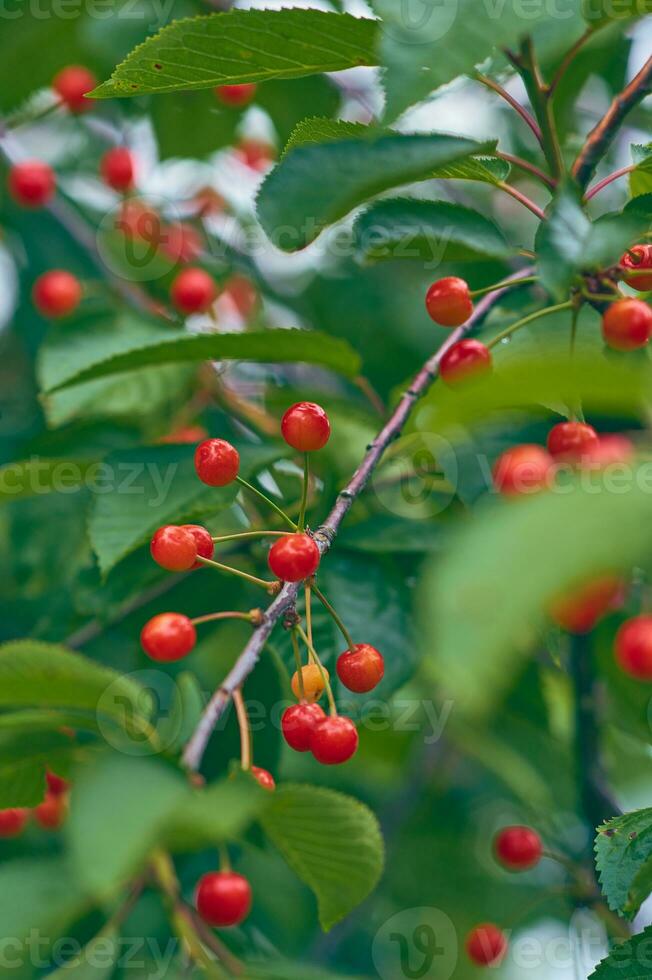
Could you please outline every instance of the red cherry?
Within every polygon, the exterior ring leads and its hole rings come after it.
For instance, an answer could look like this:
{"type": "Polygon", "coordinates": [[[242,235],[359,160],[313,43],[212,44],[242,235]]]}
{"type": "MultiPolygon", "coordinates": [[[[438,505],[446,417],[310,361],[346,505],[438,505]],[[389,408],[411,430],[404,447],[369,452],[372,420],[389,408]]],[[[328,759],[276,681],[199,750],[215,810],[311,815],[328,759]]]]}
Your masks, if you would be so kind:
{"type": "Polygon", "coordinates": [[[468,284],[465,280],[457,277],[446,277],[433,283],[428,290],[426,297],[426,308],[431,318],[437,323],[443,326],[450,327],[459,326],[468,320],[473,311],[473,305],[468,284]]]}
{"type": "MultiPolygon", "coordinates": [[[[196,555],[204,558],[211,559],[214,553],[215,547],[212,537],[209,531],[202,526],[196,525],[183,525],[182,530],[188,531],[193,537],[195,541],[196,555]]],[[[191,568],[196,569],[202,567],[202,562],[196,561],[191,568]]]]}
{"type": "Polygon", "coordinates": [[[317,761],[325,765],[334,765],[341,764],[349,760],[357,751],[359,740],[358,734],[355,724],[348,718],[342,716],[326,717],[326,718],[316,726],[311,739],[310,750],[317,761]]]}
{"type": "Polygon", "coordinates": [[[245,276],[238,275],[234,275],[225,283],[224,292],[228,295],[235,305],[238,311],[243,318],[248,319],[254,312],[258,303],[258,294],[256,288],[245,276]]]}
{"type": "Polygon", "coordinates": [[[524,444],[510,449],[501,455],[494,466],[493,477],[496,489],[502,494],[507,495],[529,494],[544,488],[549,482],[554,472],[554,463],[551,456],[541,447],[533,444],[524,444]]]}
{"type": "Polygon", "coordinates": [[[161,250],[176,263],[186,264],[196,261],[201,257],[203,250],[203,242],[200,234],[193,226],[185,222],[179,222],[166,228],[161,237],[161,250]]]}
{"type": "Polygon", "coordinates": [[[282,733],[287,744],[297,752],[309,752],[313,734],[318,724],[326,718],[325,712],[317,703],[310,704],[298,704],[287,708],[283,714],[281,722],[282,733]]]}
{"type": "Polygon", "coordinates": [[[0,838],[11,838],[19,836],[22,832],[27,822],[29,814],[28,810],[24,808],[11,808],[7,809],[0,809],[0,838]]]}
{"type": "Polygon", "coordinates": [[[119,146],[110,149],[104,153],[100,163],[100,172],[105,183],[116,191],[123,192],[128,190],[134,185],[135,170],[134,157],[126,147],[119,146]]]}
{"type": "Polygon", "coordinates": [[[184,270],[177,275],[172,284],[170,292],[173,303],[180,312],[187,315],[205,312],[211,307],[218,295],[218,290],[215,282],[210,274],[200,268],[193,267],[184,270]]]}
{"type": "Polygon", "coordinates": [[[485,374],[490,371],[492,364],[492,357],[489,348],[477,340],[469,339],[464,339],[453,345],[444,355],[440,363],[440,375],[443,380],[450,385],[454,385],[469,378],[485,374]]]}
{"type": "MultiPolygon", "coordinates": [[[[627,270],[634,270],[641,271],[649,269],[652,270],[652,247],[649,245],[635,245],[620,258],[620,266],[627,270]]],[[[641,275],[625,277],[625,281],[627,285],[641,292],[652,290],[652,274],[648,275],[641,275]]]]}
{"type": "Polygon", "coordinates": [[[602,321],[602,331],[605,342],[613,349],[621,351],[628,351],[644,347],[648,342],[652,333],[652,311],[646,303],[639,299],[624,299],[612,303],[604,314],[602,321]]]}
{"type": "Polygon", "coordinates": [[[617,632],[615,640],[615,656],[620,667],[626,674],[635,679],[652,683],[652,615],[641,615],[625,622],[617,632]]]}
{"type": "Polygon", "coordinates": [[[130,199],[123,202],[119,215],[115,223],[115,228],[128,238],[136,239],[137,238],[158,246],[162,239],[161,221],[157,212],[142,201],[134,199],[130,199]]]}
{"type": "Polygon", "coordinates": [[[314,574],[320,563],[320,553],[316,543],[308,534],[303,533],[287,534],[278,539],[270,549],[268,557],[269,567],[273,574],[282,581],[291,582],[300,582],[314,574]]]}
{"type": "Polygon", "coordinates": [[[556,424],[550,431],[547,440],[547,449],[551,456],[558,462],[574,463],[582,461],[587,453],[598,446],[599,440],[596,430],[592,426],[578,422],[564,422],[556,424]]]}
{"type": "Polygon", "coordinates": [[[532,868],[538,864],[543,854],[543,845],[539,834],[531,828],[523,826],[512,826],[504,829],[495,837],[494,846],[496,857],[503,866],[512,871],[523,871],[532,868]]]}
{"type": "Polygon", "coordinates": [[[503,959],[508,949],[508,944],[506,936],[496,925],[489,923],[476,926],[468,935],[466,941],[466,949],[470,960],[478,966],[490,966],[497,963],[503,959]]]}
{"type": "Polygon", "coordinates": [[[355,693],[366,693],[375,688],[384,676],[384,660],[379,651],[369,644],[357,644],[350,650],[346,651],[340,655],[337,661],[337,675],[346,688],[355,693]]]}
{"type": "Polygon", "coordinates": [[[78,306],[81,301],[83,291],[80,281],[72,274],[64,270],[50,270],[39,277],[34,284],[32,294],[34,304],[43,317],[58,318],[71,314],[78,306]]]}
{"type": "Polygon", "coordinates": [[[13,199],[20,205],[30,208],[38,208],[44,206],[54,195],[56,188],[56,180],[52,168],[46,163],[36,160],[29,160],[15,165],[10,169],[8,183],[9,191],[13,199]]]}
{"type": "Polygon", "coordinates": [[[233,871],[206,873],[199,881],[196,892],[196,906],[200,915],[209,925],[222,928],[238,925],[246,919],[251,909],[252,899],[251,887],[246,879],[233,871]]]}
{"type": "Polygon", "coordinates": [[[168,525],[158,529],[152,538],[150,548],[152,557],[157,564],[169,571],[179,572],[191,569],[195,564],[198,551],[196,540],[192,532],[182,527],[168,525]]]}
{"type": "Polygon", "coordinates": [[[51,86],[71,112],[79,113],[93,108],[93,101],[86,98],[86,95],[96,87],[98,83],[95,75],[83,66],[75,65],[69,65],[60,71],[54,78],[51,86]]]}
{"type": "Polygon", "coordinates": [[[210,486],[219,487],[227,485],[237,479],[239,468],[239,454],[236,448],[227,441],[220,439],[208,439],[201,443],[195,451],[195,466],[197,474],[200,480],[210,486]]]}
{"type": "Polygon", "coordinates": [[[66,794],[55,794],[47,791],[44,801],[34,809],[34,817],[43,829],[56,830],[60,828],[64,822],[68,811],[68,803],[66,794]]]}
{"type": "Polygon", "coordinates": [[[70,789],[70,785],[69,781],[48,770],[46,772],[46,780],[48,791],[55,796],[66,794],[70,789]]]}
{"type": "Polygon", "coordinates": [[[582,467],[597,468],[604,467],[614,464],[623,464],[630,463],[635,455],[635,446],[627,437],[614,433],[599,436],[597,445],[593,446],[582,458],[582,467]]]}
{"type": "Polygon", "coordinates": [[[193,426],[182,426],[175,429],[159,440],[162,443],[166,443],[178,444],[185,443],[192,444],[206,440],[208,433],[204,427],[199,425],[193,426]]]}
{"type": "Polygon", "coordinates": [[[190,653],[196,644],[196,631],[194,625],[187,616],[177,613],[164,613],[155,616],[146,623],[141,632],[141,644],[146,654],[152,659],[159,662],[171,662],[181,659],[190,653]]]}
{"type": "Polygon", "coordinates": [[[276,786],[275,780],[270,772],[262,768],[255,766],[251,766],[251,773],[263,789],[273,792],[275,790],[276,786]]]}
{"type": "Polygon", "coordinates": [[[554,622],[569,632],[581,634],[590,632],[601,618],[617,605],[618,600],[623,594],[623,581],[613,576],[606,576],[594,580],[569,594],[558,598],[551,604],[550,615],[554,622]]]}
{"type": "Polygon", "coordinates": [[[323,448],[329,440],[331,429],[327,413],[321,406],[310,402],[300,402],[289,408],[285,413],[281,422],[281,430],[284,440],[293,448],[301,452],[315,451],[323,448]]]}
{"type": "Polygon", "coordinates": [[[270,144],[260,140],[252,139],[243,139],[236,148],[235,153],[237,158],[244,164],[250,168],[255,170],[262,171],[266,170],[276,157],[276,153],[274,149],[270,144]]]}
{"type": "Polygon", "coordinates": [[[243,83],[245,84],[225,85],[216,87],[214,91],[218,99],[226,106],[238,108],[248,105],[255,97],[258,86],[254,83],[243,83]]]}

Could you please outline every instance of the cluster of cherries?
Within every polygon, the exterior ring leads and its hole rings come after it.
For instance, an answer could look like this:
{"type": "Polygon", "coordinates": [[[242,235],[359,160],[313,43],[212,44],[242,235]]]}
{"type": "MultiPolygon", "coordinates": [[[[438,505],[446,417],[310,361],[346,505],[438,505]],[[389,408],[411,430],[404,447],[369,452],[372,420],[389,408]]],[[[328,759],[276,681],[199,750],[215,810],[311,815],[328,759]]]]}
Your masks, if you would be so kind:
{"type": "Polygon", "coordinates": [[[60,828],[64,821],[68,812],[69,782],[51,771],[46,771],[46,792],[43,801],[34,808],[14,808],[0,809],[0,838],[14,838],[19,836],[24,830],[32,816],[40,827],[50,830],[56,830],[60,828]]]}
{"type": "MultiPolygon", "coordinates": [[[[614,293],[614,299],[609,305],[602,318],[602,333],[606,344],[614,350],[625,352],[645,347],[652,336],[652,309],[644,301],[614,293]]],[[[456,277],[445,277],[433,283],[426,294],[426,308],[431,318],[439,325],[452,328],[465,324],[473,313],[473,295],[466,280],[456,277]]],[[[467,379],[488,373],[493,365],[490,347],[475,339],[465,338],[448,348],[440,363],[440,375],[447,384],[453,386],[467,379]]],[[[652,245],[641,244],[634,246],[621,257],[619,264],[622,276],[627,285],[641,292],[652,290],[652,245]]]]}

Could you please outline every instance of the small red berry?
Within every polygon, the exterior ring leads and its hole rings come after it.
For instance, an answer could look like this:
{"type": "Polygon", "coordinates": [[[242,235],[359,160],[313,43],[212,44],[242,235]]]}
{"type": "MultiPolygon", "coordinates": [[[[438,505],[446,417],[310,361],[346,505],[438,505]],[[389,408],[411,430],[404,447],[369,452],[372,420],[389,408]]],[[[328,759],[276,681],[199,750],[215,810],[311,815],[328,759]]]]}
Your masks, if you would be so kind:
{"type": "MultiPolygon", "coordinates": [[[[209,531],[202,526],[196,525],[183,525],[181,529],[191,533],[195,541],[196,551],[196,555],[204,558],[211,559],[214,553],[215,547],[212,537],[209,531]]],[[[202,567],[202,563],[198,561],[193,564],[192,568],[196,569],[202,567]]]]}
{"type": "Polygon", "coordinates": [[[64,270],[50,270],[39,277],[34,284],[32,294],[34,305],[43,316],[53,318],[60,318],[70,314],[75,311],[82,299],[82,287],[80,281],[72,274],[64,270]]]}
{"type": "Polygon", "coordinates": [[[320,563],[320,554],[317,544],[308,534],[303,533],[287,534],[278,539],[270,549],[268,557],[269,568],[276,577],[282,581],[291,582],[300,582],[314,574],[320,563]]]}
{"type": "Polygon", "coordinates": [[[276,786],[275,780],[270,772],[260,767],[252,766],[251,769],[251,773],[263,789],[273,792],[275,790],[276,786]]]}
{"type": "Polygon", "coordinates": [[[638,275],[624,278],[627,285],[639,291],[643,292],[652,290],[652,247],[649,245],[635,245],[621,257],[620,262],[621,267],[627,270],[635,270],[641,272],[650,268],[651,275],[638,275]]]}
{"type": "Polygon", "coordinates": [[[156,210],[142,201],[135,199],[124,200],[115,224],[116,230],[121,232],[126,237],[132,239],[141,239],[158,247],[162,237],[161,220],[156,210]]]}
{"type": "Polygon", "coordinates": [[[226,106],[239,108],[248,105],[255,97],[258,86],[254,83],[242,83],[244,84],[224,85],[216,87],[214,91],[218,99],[226,106]]]}
{"type": "Polygon", "coordinates": [[[495,837],[494,848],[497,859],[506,869],[514,871],[523,871],[532,868],[538,864],[543,854],[543,845],[539,834],[531,828],[523,826],[512,826],[504,829],[495,837]]]}
{"type": "Polygon", "coordinates": [[[273,147],[269,143],[255,139],[242,139],[236,148],[235,153],[236,157],[249,168],[260,171],[266,170],[276,157],[276,153],[273,147]]]}
{"type": "Polygon", "coordinates": [[[574,463],[582,461],[587,454],[598,446],[599,440],[598,434],[592,426],[578,422],[564,422],[556,424],[550,431],[547,440],[547,449],[551,456],[558,462],[574,463]]]}
{"type": "Polygon", "coordinates": [[[355,693],[366,693],[375,688],[384,676],[384,660],[379,651],[369,644],[356,644],[353,648],[342,653],[337,660],[337,672],[340,680],[346,688],[355,693]]]}
{"type": "Polygon", "coordinates": [[[50,830],[56,830],[60,828],[64,822],[68,812],[68,802],[66,794],[55,794],[47,791],[44,801],[34,809],[34,817],[41,827],[50,830]]]}
{"type": "Polygon", "coordinates": [[[502,494],[507,495],[529,494],[544,488],[549,482],[554,472],[554,463],[551,456],[540,446],[531,444],[524,444],[510,449],[501,455],[494,466],[493,477],[496,489],[502,494]]]}
{"type": "Polygon", "coordinates": [[[617,632],[615,642],[615,657],[622,670],[632,678],[643,681],[652,682],[652,615],[641,615],[625,622],[617,632]]]}
{"type": "Polygon", "coordinates": [[[446,277],[433,283],[428,290],[426,297],[426,308],[431,318],[437,323],[443,326],[450,327],[458,326],[466,322],[473,312],[473,305],[468,284],[465,280],[457,277],[446,277]]]}
{"type": "Polygon", "coordinates": [[[200,480],[210,486],[219,487],[228,485],[236,479],[238,475],[240,458],[237,449],[231,444],[225,440],[213,438],[206,440],[199,445],[195,452],[195,466],[197,474],[200,480]]]}
{"type": "Polygon", "coordinates": [[[15,165],[10,169],[8,181],[9,191],[13,199],[20,205],[30,208],[38,208],[44,206],[54,195],[56,188],[56,180],[52,168],[46,163],[36,160],[29,160],[15,165]]]}
{"type": "Polygon", "coordinates": [[[569,594],[558,598],[551,604],[550,615],[554,622],[567,631],[578,634],[589,633],[600,619],[616,606],[623,595],[623,581],[610,575],[594,580],[569,594]]]}
{"type": "Polygon", "coordinates": [[[646,303],[639,299],[624,299],[612,303],[604,314],[602,321],[602,331],[605,342],[613,349],[621,351],[628,351],[644,347],[652,335],[652,310],[646,303]]]}
{"type": "Polygon", "coordinates": [[[179,222],[165,228],[161,237],[161,250],[176,263],[186,264],[196,261],[201,257],[203,250],[203,243],[200,233],[191,225],[184,222],[179,222]]]}
{"type": "Polygon", "coordinates": [[[187,315],[205,312],[211,307],[218,295],[218,290],[215,282],[210,274],[200,268],[194,267],[182,270],[173,281],[170,292],[173,303],[180,312],[187,315]]]}
{"type": "Polygon", "coordinates": [[[194,625],[187,616],[177,613],[164,613],[155,616],[146,623],[141,632],[141,644],[145,652],[151,659],[161,662],[171,662],[181,659],[190,653],[196,644],[196,631],[194,625]]]}
{"type": "Polygon", "coordinates": [[[597,445],[591,448],[582,459],[582,467],[595,468],[605,467],[614,464],[626,464],[631,462],[635,454],[634,444],[625,436],[615,433],[599,436],[597,445]]]}
{"type": "Polygon", "coordinates": [[[258,293],[254,285],[245,276],[237,275],[233,275],[226,283],[224,287],[224,293],[228,295],[236,307],[241,316],[246,319],[250,317],[255,310],[258,303],[258,293]]]}
{"type": "Polygon", "coordinates": [[[329,716],[316,726],[311,739],[310,750],[317,761],[325,765],[334,765],[341,764],[349,760],[357,751],[359,740],[358,734],[355,724],[348,718],[341,716],[329,716]]]}
{"type": "Polygon", "coordinates": [[[195,564],[198,552],[196,540],[194,534],[186,528],[169,525],[158,529],[152,538],[150,548],[152,557],[157,564],[169,571],[179,572],[191,569],[195,564]]]}
{"type": "Polygon", "coordinates": [[[54,796],[66,794],[70,789],[70,785],[69,781],[48,770],[46,772],[46,780],[48,791],[54,796]]]}
{"type": "Polygon", "coordinates": [[[119,146],[110,149],[104,153],[100,163],[100,172],[105,183],[114,190],[122,192],[129,190],[134,185],[135,171],[134,157],[126,147],[119,146]]]}
{"type": "Polygon", "coordinates": [[[182,426],[175,429],[159,440],[161,443],[182,444],[180,443],[194,444],[207,439],[208,433],[206,429],[200,425],[182,426]]]}
{"type": "MultiPolygon", "coordinates": [[[[319,700],[322,696],[326,687],[326,683],[329,679],[329,673],[325,668],[321,668],[316,664],[309,664],[301,668],[301,673],[303,684],[304,697],[307,702],[311,703],[319,700]]],[[[301,696],[301,689],[299,683],[299,675],[296,671],[292,678],[291,685],[292,691],[298,700],[301,696]]]]}
{"type": "Polygon", "coordinates": [[[206,873],[199,881],[196,892],[196,906],[201,918],[211,926],[223,928],[238,925],[246,919],[251,909],[252,901],[251,888],[246,878],[233,871],[206,873]]]}
{"type": "Polygon", "coordinates": [[[93,101],[86,98],[87,94],[98,85],[95,75],[83,66],[75,65],[69,65],[60,71],[54,78],[51,86],[71,112],[78,113],[93,108],[93,101]]]}
{"type": "Polygon", "coordinates": [[[24,808],[10,808],[8,809],[0,809],[0,838],[12,838],[21,834],[27,822],[29,814],[28,810],[24,808]]]}
{"type": "Polygon", "coordinates": [[[283,714],[281,722],[282,733],[287,744],[297,752],[309,752],[313,734],[318,724],[326,718],[325,712],[317,703],[311,704],[298,704],[287,708],[283,714]]]}
{"type": "Polygon", "coordinates": [[[476,926],[468,935],[466,941],[466,949],[470,960],[478,966],[490,966],[499,962],[504,958],[508,948],[508,944],[506,936],[496,925],[489,923],[476,926]]]}
{"type": "Polygon", "coordinates": [[[301,452],[315,451],[324,447],[329,440],[331,429],[327,413],[321,406],[310,402],[300,402],[289,408],[283,416],[281,423],[282,436],[288,445],[301,452]]]}
{"type": "Polygon", "coordinates": [[[439,370],[442,379],[450,385],[454,385],[467,379],[488,373],[492,365],[492,357],[489,348],[481,342],[471,339],[464,339],[453,345],[444,355],[441,361],[439,370]]]}

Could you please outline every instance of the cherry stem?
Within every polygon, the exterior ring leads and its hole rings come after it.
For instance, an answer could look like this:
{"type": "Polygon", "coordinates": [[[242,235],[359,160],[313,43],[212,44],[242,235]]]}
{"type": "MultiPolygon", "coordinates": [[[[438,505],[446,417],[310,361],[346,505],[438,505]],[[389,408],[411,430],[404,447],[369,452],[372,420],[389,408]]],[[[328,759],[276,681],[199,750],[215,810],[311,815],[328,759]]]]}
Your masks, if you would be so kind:
{"type": "MultiPolygon", "coordinates": [[[[231,863],[227,845],[223,843],[219,845],[220,870],[222,871],[231,872],[231,863]]],[[[235,692],[234,693],[234,701],[235,699],[235,692]]]]}
{"type": "Polygon", "coordinates": [[[518,156],[501,151],[496,151],[495,156],[528,173],[534,176],[546,185],[550,189],[554,191],[557,185],[555,180],[534,164],[518,156]]]}
{"type": "Polygon", "coordinates": [[[547,98],[551,98],[565,75],[568,69],[572,64],[574,59],[586,42],[592,38],[596,30],[591,27],[579,38],[567,52],[559,66],[553,78],[546,88],[546,92],[547,98]]]}
{"type": "Polygon", "coordinates": [[[314,593],[333,619],[343,636],[347,644],[347,649],[352,651],[355,645],[349,632],[343,621],[335,609],[322,592],[316,585],[312,586],[314,593]]]}
{"type": "Polygon", "coordinates": [[[297,524],[272,500],[264,493],[238,475],[236,480],[240,485],[257,496],[258,498],[262,500],[270,507],[295,531],[297,530],[297,524]]]}
{"type": "Polygon", "coordinates": [[[538,124],[534,118],[523,105],[522,105],[499,84],[486,76],[479,73],[475,75],[476,80],[499,95],[503,99],[517,112],[532,131],[539,143],[543,146],[543,134],[538,124]]]}
{"type": "Polygon", "coordinates": [[[504,181],[497,181],[495,186],[507,193],[526,207],[542,221],[545,221],[545,212],[526,195],[514,187],[508,184],[504,181]]]}
{"type": "Polygon", "coordinates": [[[530,323],[538,319],[563,310],[573,308],[573,301],[566,301],[537,311],[511,325],[491,340],[487,345],[490,350],[503,340],[530,323]]]}
{"type": "Polygon", "coordinates": [[[291,633],[291,638],[295,660],[297,673],[299,691],[300,695],[300,702],[306,702],[303,674],[303,668],[296,631],[294,628],[291,633]]]}
{"type": "Polygon", "coordinates": [[[241,766],[244,771],[250,771],[252,763],[252,737],[247,709],[243,697],[241,688],[238,688],[233,695],[240,732],[241,746],[241,766]]]}
{"type": "Polygon", "coordinates": [[[312,603],[311,605],[312,592],[311,583],[306,583],[304,592],[305,600],[306,631],[310,644],[313,644],[312,613],[312,603]]]}
{"type": "Polygon", "coordinates": [[[299,530],[303,531],[305,527],[305,519],[310,476],[309,455],[306,451],[304,454],[304,461],[303,482],[302,495],[298,521],[298,526],[299,530]]]}
{"type": "Polygon", "coordinates": [[[221,543],[233,541],[252,539],[268,536],[284,536],[287,532],[283,531],[261,530],[255,530],[257,531],[240,532],[232,534],[212,537],[213,543],[221,543]]]}
{"type": "Polygon", "coordinates": [[[303,641],[306,645],[313,660],[320,672],[326,691],[330,709],[330,712],[333,717],[337,717],[337,710],[329,678],[326,674],[322,663],[307,635],[301,626],[297,625],[296,630],[303,641]]]}
{"type": "Polygon", "coordinates": [[[538,282],[540,276],[533,275],[518,279],[503,281],[471,291],[470,296],[475,298],[500,289],[506,289],[510,288],[538,282]]]}
{"type": "Polygon", "coordinates": [[[254,617],[251,612],[246,613],[237,611],[224,611],[222,612],[217,612],[194,618],[190,621],[194,625],[198,625],[214,621],[231,619],[236,620],[242,620],[254,624],[254,617]]]}
{"type": "Polygon", "coordinates": [[[210,559],[197,555],[197,560],[204,565],[215,568],[220,571],[237,576],[251,583],[263,588],[268,592],[276,588],[277,582],[266,581],[243,571],[210,559]]]}
{"type": "Polygon", "coordinates": [[[586,202],[590,200],[599,193],[607,186],[616,180],[630,173],[636,169],[636,165],[629,165],[613,172],[603,179],[594,185],[586,192],[585,197],[586,202]]]}

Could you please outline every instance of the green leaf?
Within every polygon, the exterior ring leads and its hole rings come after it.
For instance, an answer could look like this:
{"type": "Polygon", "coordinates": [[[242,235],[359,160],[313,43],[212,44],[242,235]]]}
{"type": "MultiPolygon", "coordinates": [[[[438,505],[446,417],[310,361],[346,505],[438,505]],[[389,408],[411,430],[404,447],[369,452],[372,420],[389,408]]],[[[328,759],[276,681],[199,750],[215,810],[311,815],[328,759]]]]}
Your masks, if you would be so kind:
{"type": "Polygon", "coordinates": [[[615,947],[590,976],[587,980],[647,980],[652,973],[652,927],[648,927],[641,933],[615,947]]]}
{"type": "Polygon", "coordinates": [[[182,91],[166,93],[152,100],[151,118],[156,136],[160,159],[179,158],[203,158],[235,142],[239,115],[221,106],[213,91],[182,91]]]}
{"type": "Polygon", "coordinates": [[[635,198],[641,195],[649,194],[652,190],[652,142],[644,145],[632,145],[631,149],[633,161],[636,167],[631,173],[629,179],[631,195],[635,198]]]}
{"type": "Polygon", "coordinates": [[[512,251],[502,233],[495,224],[478,212],[458,204],[440,201],[427,201],[408,199],[381,200],[357,218],[353,233],[358,258],[368,262],[403,258],[424,260],[427,268],[432,269],[445,262],[475,261],[481,259],[493,259],[509,255],[512,251]]]}
{"type": "Polygon", "coordinates": [[[652,13],[652,0],[620,0],[616,3],[612,0],[582,0],[582,14],[591,27],[596,29],[612,21],[619,21],[623,22],[652,13]]]}
{"type": "Polygon", "coordinates": [[[367,130],[359,135],[329,140],[316,144],[305,141],[291,148],[263,183],[258,196],[258,216],[265,232],[277,246],[289,252],[303,248],[316,238],[323,229],[337,221],[370,198],[393,187],[429,178],[436,169],[470,155],[483,152],[491,146],[465,138],[441,134],[411,135],[373,130],[367,130]],[[317,172],[321,178],[317,181],[313,178],[317,172]]]}
{"type": "Polygon", "coordinates": [[[536,240],[536,247],[539,269],[543,283],[557,300],[563,300],[567,298],[570,286],[578,271],[582,267],[585,253],[591,236],[592,226],[580,202],[581,195],[579,189],[566,183],[560,190],[550,206],[547,221],[540,224],[536,240]]]}
{"type": "Polygon", "coordinates": [[[91,94],[96,98],[111,98],[190,89],[208,88],[228,83],[261,82],[272,79],[291,79],[324,72],[333,72],[357,66],[377,64],[376,48],[378,25],[376,21],[314,10],[282,9],[278,10],[239,10],[176,21],[139,46],[116,68],[111,77],[91,94]]]}
{"type": "Polygon", "coordinates": [[[77,750],[75,743],[67,736],[57,732],[42,733],[7,731],[0,731],[0,809],[10,807],[33,807],[42,802],[45,792],[45,772],[47,767],[61,775],[67,772],[72,758],[77,750]]]}
{"type": "Polygon", "coordinates": [[[289,137],[284,148],[283,156],[287,155],[289,151],[298,147],[313,144],[318,144],[350,138],[364,137],[370,132],[369,127],[361,123],[315,116],[311,116],[298,122],[289,137]]]}
{"type": "Polygon", "coordinates": [[[87,475],[97,465],[96,461],[83,459],[67,459],[63,458],[51,459],[33,457],[27,460],[10,463],[0,468],[0,503],[6,503],[32,495],[59,491],[68,492],[75,487],[82,486],[87,475]]]}
{"type": "Polygon", "coordinates": [[[79,954],[57,969],[47,975],[52,980],[109,980],[123,951],[117,931],[113,928],[106,928],[86,944],[79,954]]]}
{"type": "Polygon", "coordinates": [[[362,902],[377,884],[383,868],[384,850],[380,830],[375,817],[369,809],[355,799],[328,789],[289,784],[278,788],[261,820],[264,830],[292,868],[317,896],[320,922],[324,930],[328,930],[362,902]]]}
{"type": "Polygon", "coordinates": [[[430,520],[412,520],[381,513],[352,525],[347,524],[338,535],[338,546],[353,550],[374,553],[412,553],[438,551],[442,548],[442,530],[441,525],[430,520]]]}
{"type": "Polygon", "coordinates": [[[480,156],[469,158],[453,164],[437,169],[431,176],[437,179],[457,179],[477,181],[495,185],[507,179],[512,171],[509,163],[497,157],[486,157],[480,156]]]}
{"type": "Polygon", "coordinates": [[[271,798],[249,774],[238,771],[236,775],[212,784],[202,791],[190,791],[182,804],[172,816],[165,830],[165,844],[175,851],[196,850],[239,838],[251,823],[263,812],[271,798]]]}
{"type": "Polygon", "coordinates": [[[304,963],[299,963],[282,960],[275,960],[268,963],[251,962],[247,964],[247,974],[248,980],[368,980],[360,975],[352,976],[348,974],[335,973],[304,963]]]}
{"type": "Polygon", "coordinates": [[[609,821],[599,828],[595,841],[596,861],[601,887],[610,909],[632,921],[652,890],[652,809],[648,808],[629,813],[609,821]]]}

